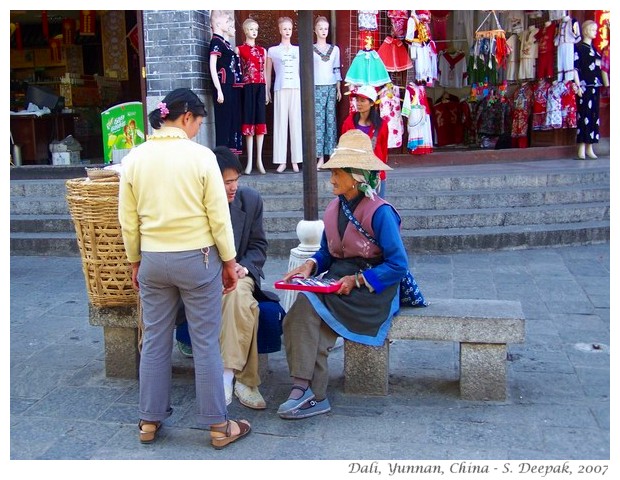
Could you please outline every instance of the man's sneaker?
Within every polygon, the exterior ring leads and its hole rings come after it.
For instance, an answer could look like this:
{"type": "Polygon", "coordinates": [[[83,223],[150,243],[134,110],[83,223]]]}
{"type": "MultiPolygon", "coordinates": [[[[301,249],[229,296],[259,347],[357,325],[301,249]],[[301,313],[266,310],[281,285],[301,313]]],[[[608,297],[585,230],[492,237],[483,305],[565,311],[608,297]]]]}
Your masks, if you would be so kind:
{"type": "Polygon", "coordinates": [[[193,351],[191,345],[189,345],[179,341],[177,341],[177,345],[179,350],[182,355],[189,358],[193,358],[193,351]]]}
{"type": "Polygon", "coordinates": [[[258,387],[250,387],[236,380],[234,388],[234,394],[239,400],[241,404],[249,408],[261,410],[266,408],[266,403],[264,399],[258,389],[258,387]]]}

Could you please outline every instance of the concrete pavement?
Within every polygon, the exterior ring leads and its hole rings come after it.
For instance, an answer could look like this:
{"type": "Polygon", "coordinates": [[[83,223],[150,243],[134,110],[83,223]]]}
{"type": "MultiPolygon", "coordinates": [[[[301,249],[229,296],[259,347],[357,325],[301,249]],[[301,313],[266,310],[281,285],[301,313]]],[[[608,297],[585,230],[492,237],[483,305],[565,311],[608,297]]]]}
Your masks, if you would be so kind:
{"type": "MultiPolygon", "coordinates": [[[[10,266],[10,467],[16,467],[14,460],[159,460],[336,460],[340,462],[309,462],[287,468],[282,474],[294,478],[308,478],[322,472],[332,479],[356,472],[387,475],[398,459],[401,465],[439,464],[449,476],[450,466],[463,459],[470,468],[492,465],[500,474],[505,460],[515,472],[522,461],[571,460],[571,469],[608,465],[610,454],[610,244],[584,246],[412,256],[409,263],[425,296],[432,302],[434,298],[476,298],[521,300],[526,319],[526,343],[509,346],[507,401],[486,403],[462,401],[458,394],[458,346],[440,342],[395,341],[391,347],[390,395],[384,398],[344,395],[342,348],[330,355],[331,384],[328,390],[332,412],[301,421],[283,421],[276,415],[277,406],[286,398],[290,385],[284,351],[269,355],[269,373],[260,388],[269,406],[264,412],[247,409],[234,400],[229,411],[232,418],[248,418],[254,431],[245,439],[219,452],[209,446],[207,433],[194,427],[194,379],[181,368],[189,362],[174,351],[173,415],[166,420],[157,442],[147,446],[139,444],[137,428],[138,381],[105,377],[103,329],[89,325],[87,297],[80,257],[12,256],[10,266]]],[[[288,258],[269,258],[266,268],[268,288],[288,269],[288,258]]],[[[240,471],[263,472],[273,477],[283,462],[241,462],[240,471]]],[[[18,462],[21,468],[54,468],[47,462],[18,462]]],[[[71,468],[63,472],[67,478],[83,464],[71,462],[71,468]]],[[[117,468],[116,462],[101,462],[101,469],[117,468]]],[[[88,471],[99,468],[88,462],[88,471]]],[[[407,473],[395,470],[396,477],[407,473]]]]}

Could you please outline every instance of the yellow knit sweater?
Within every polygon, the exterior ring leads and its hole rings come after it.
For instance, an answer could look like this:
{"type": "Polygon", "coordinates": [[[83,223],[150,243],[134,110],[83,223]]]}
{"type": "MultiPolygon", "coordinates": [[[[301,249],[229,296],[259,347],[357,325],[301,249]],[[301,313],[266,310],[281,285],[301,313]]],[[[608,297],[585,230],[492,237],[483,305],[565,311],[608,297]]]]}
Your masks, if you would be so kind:
{"type": "Polygon", "coordinates": [[[158,252],[186,251],[216,245],[222,262],[234,259],[236,254],[228,203],[222,178],[215,156],[211,150],[189,139],[183,130],[175,127],[162,127],[154,132],[145,143],[133,149],[123,160],[119,196],[119,219],[128,260],[133,263],[141,260],[141,251],[158,252]]]}

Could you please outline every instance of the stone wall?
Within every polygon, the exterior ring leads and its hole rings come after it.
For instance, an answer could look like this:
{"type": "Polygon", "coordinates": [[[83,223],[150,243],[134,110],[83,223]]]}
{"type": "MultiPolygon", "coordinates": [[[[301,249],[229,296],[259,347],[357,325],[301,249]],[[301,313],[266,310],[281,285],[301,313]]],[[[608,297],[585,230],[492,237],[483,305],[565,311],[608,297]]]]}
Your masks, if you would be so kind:
{"type": "Polygon", "coordinates": [[[165,95],[172,90],[183,87],[192,89],[206,105],[209,114],[196,138],[197,142],[210,147],[214,147],[215,135],[212,95],[212,84],[209,72],[209,45],[212,35],[209,10],[145,10],[143,14],[147,101],[146,111],[150,112],[165,95]]]}

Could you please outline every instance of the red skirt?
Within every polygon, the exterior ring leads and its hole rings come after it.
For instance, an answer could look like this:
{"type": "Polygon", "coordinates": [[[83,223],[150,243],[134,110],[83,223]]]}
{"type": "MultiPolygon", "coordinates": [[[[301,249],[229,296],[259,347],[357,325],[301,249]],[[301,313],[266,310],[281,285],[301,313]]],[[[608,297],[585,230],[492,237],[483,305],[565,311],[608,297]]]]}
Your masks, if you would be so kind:
{"type": "Polygon", "coordinates": [[[391,36],[387,36],[377,52],[384,64],[388,72],[397,72],[406,70],[413,67],[412,61],[407,48],[401,40],[395,39],[391,36]]]}

